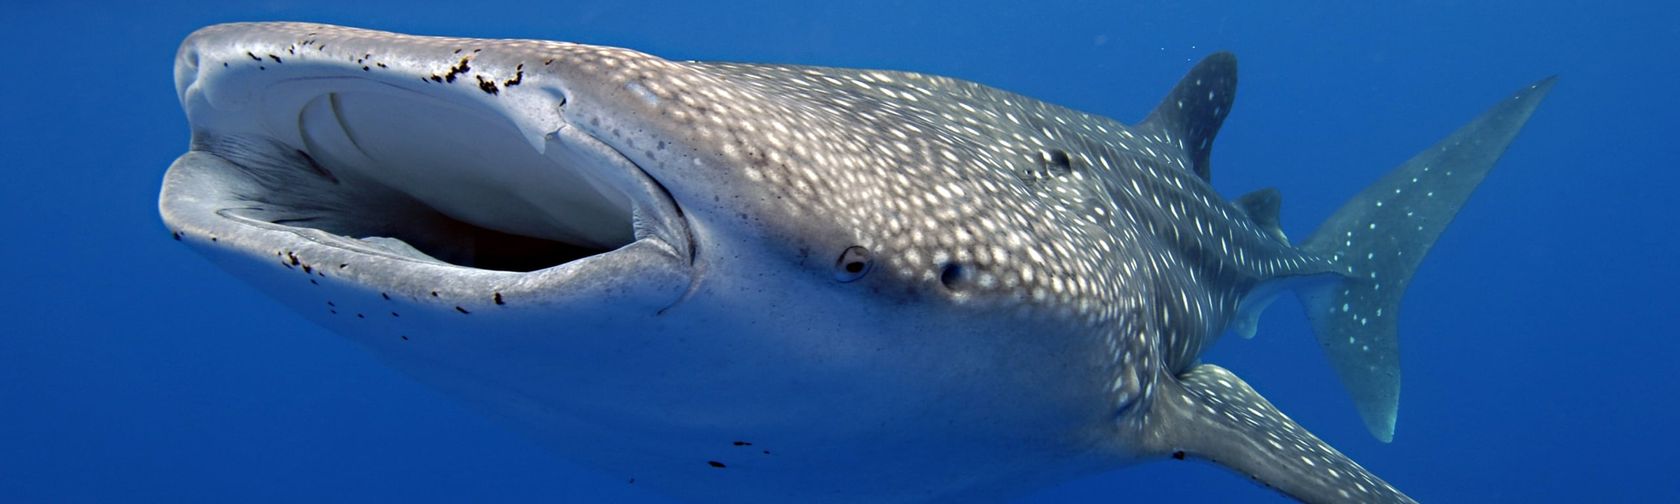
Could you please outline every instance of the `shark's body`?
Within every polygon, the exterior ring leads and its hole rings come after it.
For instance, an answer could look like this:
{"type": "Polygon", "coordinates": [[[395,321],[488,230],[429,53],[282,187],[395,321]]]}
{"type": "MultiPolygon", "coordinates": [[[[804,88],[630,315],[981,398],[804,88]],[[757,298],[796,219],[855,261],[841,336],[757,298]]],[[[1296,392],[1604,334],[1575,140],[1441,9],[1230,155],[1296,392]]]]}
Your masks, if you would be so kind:
{"type": "Polygon", "coordinates": [[[1286,418],[1233,374],[1196,360],[1228,326],[1251,334],[1253,317],[1284,287],[1301,290],[1320,337],[1375,434],[1391,435],[1399,380],[1394,322],[1400,292],[1427,249],[1549,89],[1549,80],[1526,89],[1360,194],[1299,248],[1276,228],[1277,195],[1266,191],[1228,202],[1208,185],[1210,144],[1234,97],[1235,59],[1217,54],[1196,67],[1147,120],[1131,126],[969,82],[912,73],[787,66],[673,62],[623,49],[545,42],[427,38],[317,25],[277,23],[224,25],[199,30],[182,46],[175,73],[195,139],[166,177],[161,209],[175,236],[423,381],[480,405],[572,457],[680,497],[724,501],[855,501],[994,500],[1141,459],[1188,455],[1211,459],[1306,501],[1401,502],[1410,500],[1286,418]]]}

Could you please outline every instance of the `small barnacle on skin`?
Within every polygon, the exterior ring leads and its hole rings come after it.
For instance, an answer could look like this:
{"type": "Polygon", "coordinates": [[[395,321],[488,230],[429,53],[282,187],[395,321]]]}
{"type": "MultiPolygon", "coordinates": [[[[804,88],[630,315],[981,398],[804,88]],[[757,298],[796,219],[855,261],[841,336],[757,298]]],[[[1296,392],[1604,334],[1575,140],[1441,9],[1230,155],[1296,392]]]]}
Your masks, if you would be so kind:
{"type": "Polygon", "coordinates": [[[441,78],[446,82],[453,83],[458,75],[464,74],[471,70],[469,63],[470,58],[465,58],[464,56],[456,66],[450,68],[446,74],[441,78]]]}
{"type": "Polygon", "coordinates": [[[510,87],[518,85],[523,81],[523,64],[516,65],[516,73],[515,77],[506,80],[503,84],[506,87],[510,87]]]}
{"type": "Polygon", "coordinates": [[[475,76],[475,78],[478,82],[479,88],[488,94],[493,95],[499,94],[499,89],[494,81],[485,79],[482,75],[475,76]]]}

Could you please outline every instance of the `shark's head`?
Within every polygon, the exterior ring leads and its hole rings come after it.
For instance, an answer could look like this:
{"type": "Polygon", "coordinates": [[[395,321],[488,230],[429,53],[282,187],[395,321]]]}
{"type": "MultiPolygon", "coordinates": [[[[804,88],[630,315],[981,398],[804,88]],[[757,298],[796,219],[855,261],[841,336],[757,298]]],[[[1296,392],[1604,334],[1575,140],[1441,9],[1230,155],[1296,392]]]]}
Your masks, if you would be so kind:
{"type": "MultiPolygon", "coordinates": [[[[192,149],[170,168],[159,205],[171,232],[235,273],[419,378],[488,407],[600,467],[659,472],[686,489],[711,488],[717,463],[765,465],[769,453],[806,488],[847,488],[857,477],[808,470],[874,454],[882,489],[971,487],[975,473],[1017,474],[1025,464],[976,451],[976,465],[951,466],[949,478],[893,483],[919,461],[893,454],[922,442],[921,421],[932,415],[964,419],[974,436],[1017,435],[1053,423],[1094,425],[1113,405],[1069,399],[1110,387],[1105,373],[1091,370],[1088,389],[1062,386],[1069,368],[1107,369],[1109,358],[1077,350],[1075,335],[1101,318],[1102,297],[1120,282],[1077,248],[1100,234],[1085,185],[1077,140],[1047,143],[1022,131],[1067,131],[1044,114],[998,108],[1010,95],[956,80],[893,72],[677,62],[623,49],[545,42],[427,38],[324,26],[282,23],[214,26],[191,35],[178,53],[175,82],[193,130],[192,149]],[[841,439],[872,436],[883,444],[829,454],[812,431],[841,439]],[[756,459],[734,458],[743,439],[765,447],[756,459]],[[1044,407],[986,411],[999,401],[1042,402],[1044,407]],[[1055,322],[1017,331],[1023,319],[1055,322]]],[[[1069,464],[1090,440],[1062,437],[1021,442],[1021,455],[1069,464]]]]}

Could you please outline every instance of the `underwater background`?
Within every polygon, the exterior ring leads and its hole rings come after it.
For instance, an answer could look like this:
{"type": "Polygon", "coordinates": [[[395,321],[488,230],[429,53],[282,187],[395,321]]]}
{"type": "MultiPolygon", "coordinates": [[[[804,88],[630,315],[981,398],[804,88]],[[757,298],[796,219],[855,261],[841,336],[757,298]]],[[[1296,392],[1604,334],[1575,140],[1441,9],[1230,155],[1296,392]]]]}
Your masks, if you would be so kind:
{"type": "MultiPolygon", "coordinates": [[[[1405,390],[1395,441],[1384,445],[1367,434],[1290,296],[1269,309],[1254,340],[1227,338],[1205,359],[1236,371],[1293,418],[1411,496],[1425,502],[1678,502],[1680,405],[1676,189],[1680,184],[1679,98],[1680,6],[1673,2],[1513,1],[789,2],[510,1],[404,2],[255,1],[251,2],[8,2],[0,12],[0,316],[0,502],[669,502],[624,480],[573,465],[482,416],[388,369],[349,341],[317,328],[171,240],[155,212],[160,176],[189,140],[171,80],[176,45],[193,29],[222,21],[312,21],[429,35],[552,39],[629,47],[669,58],[793,63],[911,70],[969,79],[1130,122],[1141,119],[1196,60],[1215,50],[1232,50],[1241,60],[1240,94],[1213,156],[1214,184],[1228,197],[1274,185],[1284,194],[1283,229],[1299,239],[1365,185],[1525,84],[1558,73],[1559,85],[1425,262],[1406,296],[1401,324],[1405,390]]],[[[1284,502],[1282,497],[1209,463],[1162,460],[1071,482],[1031,495],[1026,502],[1284,502]]]]}

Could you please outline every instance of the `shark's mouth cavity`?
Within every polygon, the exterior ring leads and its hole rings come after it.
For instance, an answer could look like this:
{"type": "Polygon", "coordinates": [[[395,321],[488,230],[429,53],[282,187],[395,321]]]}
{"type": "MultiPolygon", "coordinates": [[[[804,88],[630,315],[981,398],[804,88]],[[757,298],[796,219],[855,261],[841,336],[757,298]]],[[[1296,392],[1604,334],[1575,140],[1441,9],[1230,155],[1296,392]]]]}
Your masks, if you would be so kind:
{"type": "Polygon", "coordinates": [[[355,240],[369,249],[425,261],[435,261],[478,269],[525,272],[548,268],[617,249],[636,240],[637,203],[649,197],[612,182],[628,162],[597,145],[578,146],[553,134],[537,145],[503,117],[465,105],[391,87],[321,86],[330,81],[276,83],[260,110],[242,112],[240,121],[260,123],[260,128],[234,127],[235,134],[219,134],[214,128],[195,136],[195,150],[207,151],[238,165],[244,180],[232,182],[236,204],[227,205],[223,216],[282,226],[312,229],[355,240]]]}

